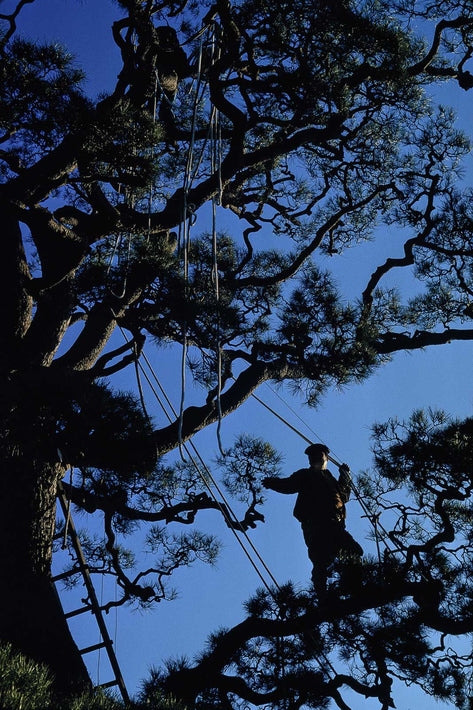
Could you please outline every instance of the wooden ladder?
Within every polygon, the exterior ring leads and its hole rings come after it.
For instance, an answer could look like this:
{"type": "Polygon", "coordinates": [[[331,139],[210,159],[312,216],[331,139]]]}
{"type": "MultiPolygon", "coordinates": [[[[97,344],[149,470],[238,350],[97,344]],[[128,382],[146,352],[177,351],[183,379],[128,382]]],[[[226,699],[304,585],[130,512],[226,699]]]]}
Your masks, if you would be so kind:
{"type": "Polygon", "coordinates": [[[70,505],[61,482],[59,483],[57,497],[60,504],[67,528],[67,534],[71,541],[78,565],[71,570],[55,576],[52,581],[56,582],[78,573],[82,575],[83,583],[87,591],[88,604],[65,614],[66,620],[84,613],[91,612],[95,618],[102,638],[102,642],[83,648],[79,651],[82,655],[105,648],[115,679],[100,685],[101,689],[117,686],[124,702],[129,702],[129,697],[113,647],[113,642],[110,637],[91,577],[90,570],[85,558],[79,538],[70,514],[70,505]]]}

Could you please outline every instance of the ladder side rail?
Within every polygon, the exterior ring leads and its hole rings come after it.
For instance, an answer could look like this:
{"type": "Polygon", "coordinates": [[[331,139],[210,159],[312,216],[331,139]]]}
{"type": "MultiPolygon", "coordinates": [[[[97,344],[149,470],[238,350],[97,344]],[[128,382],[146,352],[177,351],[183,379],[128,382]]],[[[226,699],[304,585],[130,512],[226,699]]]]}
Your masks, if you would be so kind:
{"type": "MultiPolygon", "coordinates": [[[[82,548],[73,521],[69,515],[68,528],[72,543],[80,565],[80,570],[86,587],[93,613],[96,619],[108,656],[109,660],[123,699],[126,703],[130,700],[113,647],[113,642],[110,637],[95,591],[91,577],[89,568],[84,556],[82,548]]],[[[57,493],[64,517],[67,519],[68,513],[68,504],[62,484],[59,482],[57,493]]]]}

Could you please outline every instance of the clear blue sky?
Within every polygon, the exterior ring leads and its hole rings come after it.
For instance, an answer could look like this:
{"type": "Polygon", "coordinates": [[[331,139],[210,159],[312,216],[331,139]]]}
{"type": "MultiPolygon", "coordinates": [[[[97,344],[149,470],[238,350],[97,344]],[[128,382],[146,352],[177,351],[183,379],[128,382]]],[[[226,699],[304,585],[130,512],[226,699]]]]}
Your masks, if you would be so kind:
{"type": "MultiPolygon", "coordinates": [[[[340,459],[347,462],[355,473],[371,467],[370,428],[374,421],[383,421],[391,416],[407,417],[413,409],[424,407],[441,408],[455,416],[471,415],[473,392],[471,376],[473,344],[461,343],[411,354],[402,353],[362,385],[352,386],[344,391],[329,391],[316,411],[303,409],[301,403],[286,392],[282,394],[340,459]]],[[[153,612],[143,613],[123,609],[108,616],[111,635],[116,637],[117,653],[128,688],[133,693],[151,664],[159,665],[165,657],[184,654],[192,656],[203,648],[207,635],[219,627],[233,625],[243,618],[242,604],[254,591],[259,581],[227,528],[218,521],[216,531],[223,543],[222,555],[213,570],[200,565],[176,574],[174,582],[180,593],[179,600],[159,604],[153,612]]],[[[38,0],[22,10],[18,28],[40,40],[56,40],[68,46],[87,73],[87,89],[93,96],[112,87],[119,67],[118,51],[112,42],[110,26],[118,14],[117,6],[106,0],[38,0]]],[[[309,584],[310,566],[299,525],[292,517],[293,498],[271,493],[265,509],[266,523],[252,533],[252,540],[279,582],[291,579],[303,589],[309,584]]],[[[288,474],[305,465],[304,442],[252,399],[223,423],[223,443],[230,446],[234,433],[244,431],[263,436],[284,454],[284,469],[288,474]]],[[[386,256],[402,254],[400,237],[387,232],[376,245],[360,246],[356,272],[352,272],[353,252],[333,260],[340,288],[347,298],[358,292],[374,266],[386,256]]],[[[151,344],[146,351],[160,375],[168,384],[170,394],[178,406],[180,377],[175,350],[153,351],[151,344]]],[[[365,541],[366,523],[356,502],[349,502],[349,529],[368,551],[374,552],[372,543],[365,541]]],[[[215,428],[196,436],[195,442],[201,454],[210,465],[217,452],[215,428]]],[[[92,623],[80,617],[71,627],[80,646],[95,643],[98,632],[92,623]]],[[[302,426],[268,387],[262,387],[258,394],[297,426],[302,426]]],[[[467,93],[457,92],[448,97],[463,116],[467,116],[467,93]]],[[[419,704],[419,698],[413,690],[404,692],[398,706],[406,710],[419,704]]],[[[65,608],[74,608],[84,591],[63,594],[65,608]]],[[[201,528],[215,529],[215,513],[202,515],[201,528]]],[[[99,670],[101,683],[109,679],[103,656],[99,670]]],[[[97,656],[90,659],[92,679],[97,680],[97,656]]],[[[163,420],[148,391],[148,404],[159,420],[163,420]]],[[[427,710],[443,706],[423,698],[422,707],[427,710]]],[[[352,708],[370,708],[370,701],[355,700],[352,708]]],[[[402,276],[401,286],[411,289],[412,284],[408,277],[402,276]]],[[[2,13],[17,3],[6,0],[2,5],[2,13]]],[[[83,519],[77,518],[76,527],[83,525],[83,519]]]]}

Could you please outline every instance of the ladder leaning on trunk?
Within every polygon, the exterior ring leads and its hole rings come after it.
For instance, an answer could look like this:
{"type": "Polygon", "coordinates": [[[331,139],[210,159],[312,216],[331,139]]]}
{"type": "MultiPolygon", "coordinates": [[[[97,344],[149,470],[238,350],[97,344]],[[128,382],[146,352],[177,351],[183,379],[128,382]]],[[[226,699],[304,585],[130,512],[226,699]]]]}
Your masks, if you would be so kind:
{"type": "Polygon", "coordinates": [[[74,617],[84,613],[91,612],[95,618],[101,635],[102,641],[79,650],[82,655],[105,648],[114,676],[114,680],[100,685],[101,689],[117,686],[124,702],[129,702],[129,697],[113,647],[113,642],[110,637],[92,580],[88,564],[85,559],[80,541],[70,514],[70,504],[66,497],[63,486],[59,483],[57,496],[67,526],[67,534],[70,538],[77,562],[73,569],[53,577],[53,582],[57,582],[78,573],[81,574],[83,583],[87,591],[87,605],[64,614],[66,619],[74,617]]]}

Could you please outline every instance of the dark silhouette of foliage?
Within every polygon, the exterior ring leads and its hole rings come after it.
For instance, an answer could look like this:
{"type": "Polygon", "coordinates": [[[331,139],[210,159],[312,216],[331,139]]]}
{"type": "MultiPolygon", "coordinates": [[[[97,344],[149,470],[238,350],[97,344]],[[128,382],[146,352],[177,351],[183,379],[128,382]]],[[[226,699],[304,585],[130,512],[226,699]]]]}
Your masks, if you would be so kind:
{"type": "Polygon", "coordinates": [[[468,639],[472,626],[472,514],[471,510],[473,429],[471,420],[451,421],[443,412],[415,412],[408,422],[391,421],[374,427],[376,470],[364,473],[357,482],[371,513],[376,517],[382,554],[379,559],[365,557],[362,566],[342,560],[336,564],[326,596],[317,604],[313,593],[300,592],[289,585],[274,591],[261,590],[246,604],[247,618],[234,628],[221,631],[210,639],[208,649],[194,666],[170,667],[167,675],[159,678],[159,687],[173,691],[195,708],[221,707],[223,697],[231,708],[245,707],[246,703],[278,708],[321,708],[332,698],[339,707],[348,707],[339,692],[344,686],[367,698],[377,698],[381,708],[394,707],[393,681],[398,680],[419,686],[432,698],[451,701],[458,708],[469,708],[473,660],[468,639]],[[341,660],[349,667],[348,673],[337,671],[341,660]]]}
{"type": "Polygon", "coordinates": [[[3,710],[40,710],[142,710],[151,707],[155,710],[185,710],[180,702],[170,697],[166,698],[156,691],[147,693],[143,692],[141,698],[135,702],[131,701],[125,704],[119,701],[109,693],[99,688],[74,697],[63,697],[55,695],[53,688],[53,679],[45,666],[34,662],[17,652],[8,644],[0,644],[0,699],[3,710]]]}

